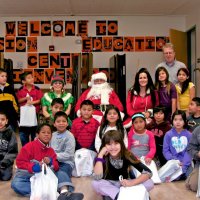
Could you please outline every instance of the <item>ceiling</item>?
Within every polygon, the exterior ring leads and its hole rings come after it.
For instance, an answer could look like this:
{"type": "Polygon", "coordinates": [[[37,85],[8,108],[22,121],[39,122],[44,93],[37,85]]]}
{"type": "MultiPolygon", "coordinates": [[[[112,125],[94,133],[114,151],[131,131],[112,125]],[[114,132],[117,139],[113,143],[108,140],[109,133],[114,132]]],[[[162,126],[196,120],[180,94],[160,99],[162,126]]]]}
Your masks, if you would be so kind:
{"type": "Polygon", "coordinates": [[[0,17],[6,17],[29,16],[125,16],[132,15],[130,16],[139,15],[186,15],[196,7],[200,7],[200,0],[144,0],[0,0],[0,17]]]}

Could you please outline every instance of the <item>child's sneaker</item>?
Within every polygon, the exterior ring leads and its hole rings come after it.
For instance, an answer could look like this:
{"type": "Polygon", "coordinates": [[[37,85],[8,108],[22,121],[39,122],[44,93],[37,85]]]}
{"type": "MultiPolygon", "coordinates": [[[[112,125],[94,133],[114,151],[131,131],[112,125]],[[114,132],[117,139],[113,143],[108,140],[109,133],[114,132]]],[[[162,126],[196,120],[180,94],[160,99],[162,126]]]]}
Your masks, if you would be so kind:
{"type": "Polygon", "coordinates": [[[65,193],[61,193],[57,199],[58,200],[82,200],[84,196],[82,193],[78,193],[64,192],[65,193]]]}

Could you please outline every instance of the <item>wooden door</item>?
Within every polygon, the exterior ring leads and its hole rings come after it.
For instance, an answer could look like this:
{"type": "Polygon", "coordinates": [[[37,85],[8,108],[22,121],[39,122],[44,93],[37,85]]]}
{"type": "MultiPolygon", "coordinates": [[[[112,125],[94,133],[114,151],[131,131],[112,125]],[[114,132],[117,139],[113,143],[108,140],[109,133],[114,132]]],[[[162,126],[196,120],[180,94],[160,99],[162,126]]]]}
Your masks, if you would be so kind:
{"type": "Polygon", "coordinates": [[[186,64],[187,67],[187,34],[186,32],[178,31],[180,30],[170,29],[170,41],[174,46],[174,47],[176,54],[176,58],[177,60],[182,62],[186,64]]]}

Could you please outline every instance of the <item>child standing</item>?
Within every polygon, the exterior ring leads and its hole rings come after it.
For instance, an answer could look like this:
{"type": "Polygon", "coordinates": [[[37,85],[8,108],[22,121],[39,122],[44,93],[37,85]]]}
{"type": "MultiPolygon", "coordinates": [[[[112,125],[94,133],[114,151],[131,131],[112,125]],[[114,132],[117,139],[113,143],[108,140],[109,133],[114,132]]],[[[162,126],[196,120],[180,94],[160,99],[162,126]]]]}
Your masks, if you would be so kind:
{"type": "Polygon", "coordinates": [[[187,125],[185,112],[180,110],[177,110],[172,116],[172,120],[173,126],[170,131],[167,132],[164,137],[163,150],[163,154],[165,158],[167,161],[172,160],[179,160],[182,167],[182,174],[179,178],[183,179],[187,178],[191,171],[191,158],[187,151],[187,147],[191,138],[192,134],[187,130],[185,128],[187,125]]]}
{"type": "Polygon", "coordinates": [[[86,148],[95,151],[95,147],[94,145],[96,133],[99,126],[99,122],[95,119],[92,117],[94,106],[93,102],[89,100],[85,100],[81,103],[80,108],[80,113],[81,117],[75,119],[72,124],[71,131],[74,136],[76,140],[76,150],[83,148],[86,148]]]}
{"type": "MultiPolygon", "coordinates": [[[[96,163],[94,169],[94,176],[95,180],[91,183],[94,189],[98,194],[109,197],[106,199],[110,199],[114,200],[118,198],[119,191],[121,186],[126,187],[136,186],[140,184],[143,184],[147,191],[153,188],[153,183],[148,181],[151,177],[151,171],[144,165],[130,152],[125,148],[124,142],[120,132],[116,130],[111,130],[106,132],[102,140],[102,145],[98,155],[96,159],[96,163]],[[128,169],[131,165],[141,172],[140,176],[134,179],[129,179],[128,169]]],[[[137,195],[133,193],[131,196],[137,195]]]]}
{"type": "Polygon", "coordinates": [[[177,107],[178,109],[186,112],[186,111],[188,112],[189,105],[191,101],[195,96],[195,87],[193,83],[191,82],[190,81],[189,76],[189,72],[187,68],[180,68],[177,73],[178,81],[178,83],[176,85],[177,95],[178,93],[177,100],[177,107]]]}
{"type": "Polygon", "coordinates": [[[125,145],[127,148],[128,144],[127,133],[123,125],[119,109],[115,106],[113,105],[109,105],[109,107],[107,108],[103,117],[102,123],[100,127],[98,128],[95,140],[95,148],[98,153],[101,146],[101,142],[104,135],[107,131],[112,130],[118,130],[121,134],[121,135],[124,140],[125,145]]]}
{"type": "Polygon", "coordinates": [[[67,122],[68,117],[66,113],[62,111],[60,111],[55,114],[54,119],[54,126],[57,130],[55,133],[54,131],[51,142],[51,147],[55,150],[60,169],[56,173],[56,174],[58,178],[58,186],[60,194],[58,198],[58,200],[79,200],[83,199],[83,194],[79,193],[71,193],[74,189],[74,187],[71,181],[71,176],[74,165],[75,140],[73,135],[66,129],[68,125],[68,120],[67,122]]]}
{"type": "MultiPolygon", "coordinates": [[[[43,96],[43,94],[39,87],[35,86],[34,83],[34,79],[32,73],[33,72],[25,72],[20,76],[23,86],[19,88],[19,89],[17,92],[17,96],[20,107],[26,105],[31,105],[35,106],[36,112],[37,113],[39,113],[40,109],[40,101],[43,96]]],[[[33,141],[35,137],[36,133],[37,126],[26,127],[24,126],[20,126],[19,129],[20,141],[21,139],[22,146],[29,142],[29,136],[31,136],[31,141],[33,141]]]]}
{"type": "Polygon", "coordinates": [[[146,164],[149,165],[154,157],[156,150],[156,148],[154,136],[152,132],[146,129],[146,122],[144,114],[140,113],[136,113],[132,116],[132,120],[133,128],[129,131],[128,136],[128,148],[137,158],[141,158],[143,156],[146,158],[144,159],[146,164]]]}
{"type": "Polygon", "coordinates": [[[170,124],[168,120],[167,122],[165,115],[166,117],[166,111],[165,107],[160,106],[156,106],[158,107],[153,108],[153,120],[146,126],[147,130],[149,130],[154,134],[156,145],[156,156],[160,165],[161,166],[162,166],[166,163],[166,159],[164,157],[162,152],[163,146],[163,141],[165,133],[171,129],[171,125],[170,124]]]}
{"type": "Polygon", "coordinates": [[[155,77],[155,86],[157,90],[159,95],[159,99],[160,105],[166,108],[166,115],[165,117],[166,119],[171,121],[171,115],[176,111],[177,103],[177,94],[175,85],[169,81],[169,74],[165,67],[160,67],[156,70],[155,77]]]}
{"type": "Polygon", "coordinates": [[[194,97],[189,105],[189,114],[190,114],[188,118],[187,117],[188,125],[188,130],[191,132],[193,132],[196,127],[200,125],[200,98],[198,97],[194,97]]]}
{"type": "Polygon", "coordinates": [[[54,151],[49,145],[52,135],[51,126],[47,124],[43,124],[38,127],[36,132],[37,134],[37,138],[33,141],[28,143],[24,146],[22,148],[16,159],[17,170],[11,184],[12,189],[17,193],[24,196],[29,196],[31,193],[30,178],[35,174],[33,173],[37,173],[41,171],[41,166],[43,162],[50,166],[53,170],[57,171],[59,168],[55,152],[54,151]]]}
{"type": "Polygon", "coordinates": [[[7,82],[7,73],[4,69],[0,68],[0,108],[3,109],[7,116],[8,120],[8,124],[10,124],[14,131],[15,131],[18,126],[17,119],[18,121],[18,110],[17,99],[14,90],[7,82]]]}
{"type": "Polygon", "coordinates": [[[5,181],[10,180],[12,176],[13,166],[13,164],[18,152],[18,149],[16,137],[14,132],[10,126],[8,124],[8,119],[5,113],[1,111],[0,112],[0,180],[5,181]]]}

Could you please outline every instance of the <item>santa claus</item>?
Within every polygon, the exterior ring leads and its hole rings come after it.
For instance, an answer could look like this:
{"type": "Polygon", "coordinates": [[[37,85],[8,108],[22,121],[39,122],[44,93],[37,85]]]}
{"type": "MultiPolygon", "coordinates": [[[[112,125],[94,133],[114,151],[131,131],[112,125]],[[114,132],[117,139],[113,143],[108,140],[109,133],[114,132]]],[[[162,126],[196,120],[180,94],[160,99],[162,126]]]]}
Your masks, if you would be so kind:
{"type": "Polygon", "coordinates": [[[102,72],[97,72],[99,73],[96,73],[91,76],[91,80],[88,84],[88,85],[90,88],[83,92],[78,100],[77,105],[76,103],[75,112],[76,110],[78,116],[80,116],[80,104],[81,104],[83,100],[91,100],[94,104],[94,108],[93,117],[99,121],[100,123],[104,112],[109,104],[116,106],[120,111],[122,119],[124,116],[123,110],[123,106],[119,99],[119,98],[111,86],[107,82],[107,78],[106,74],[102,72]]]}

